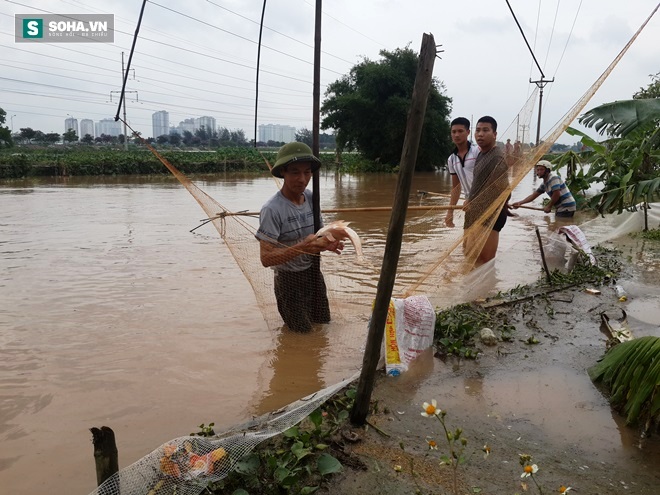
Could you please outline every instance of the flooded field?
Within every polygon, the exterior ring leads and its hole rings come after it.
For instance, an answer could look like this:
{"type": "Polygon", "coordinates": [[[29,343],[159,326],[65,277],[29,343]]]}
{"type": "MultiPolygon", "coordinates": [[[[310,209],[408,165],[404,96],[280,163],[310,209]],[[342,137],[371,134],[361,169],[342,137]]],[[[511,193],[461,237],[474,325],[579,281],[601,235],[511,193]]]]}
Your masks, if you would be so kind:
{"type": "MultiPolygon", "coordinates": [[[[335,355],[330,333],[313,334],[304,342],[268,330],[250,287],[214,229],[208,225],[191,233],[205,214],[174,178],[119,177],[0,182],[2,217],[0,300],[0,487],[15,495],[41,492],[88,493],[96,486],[90,427],[111,426],[116,433],[121,467],[128,465],[170,439],[194,431],[200,423],[215,422],[217,431],[288,403],[351,374],[359,368],[363,335],[341,336],[352,344],[353,352],[335,355]]],[[[511,220],[503,232],[495,269],[481,285],[481,292],[497,291],[536,280],[539,270],[533,226],[547,227],[550,217],[530,211],[511,220]]],[[[390,206],[396,184],[395,175],[349,176],[322,176],[323,207],[390,206]]],[[[201,188],[231,210],[256,210],[275,191],[272,179],[236,175],[196,179],[201,188]]],[[[628,287],[630,316],[657,325],[658,293],[646,288],[658,285],[657,257],[638,259],[649,268],[628,287]]],[[[381,244],[389,215],[353,214],[352,226],[374,245],[381,244]]],[[[445,193],[450,188],[448,174],[416,174],[412,188],[445,193]]],[[[457,302],[475,296],[468,287],[456,287],[451,291],[457,302]]],[[[521,196],[532,188],[531,180],[519,186],[521,196]]],[[[482,386],[486,397],[491,383],[482,386]]]]}

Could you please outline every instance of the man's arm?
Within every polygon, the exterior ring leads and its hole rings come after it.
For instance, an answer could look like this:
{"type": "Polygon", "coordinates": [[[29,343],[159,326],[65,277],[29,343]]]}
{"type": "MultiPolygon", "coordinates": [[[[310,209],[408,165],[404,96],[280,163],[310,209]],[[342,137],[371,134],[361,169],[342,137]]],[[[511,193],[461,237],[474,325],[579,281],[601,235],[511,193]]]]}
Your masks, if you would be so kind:
{"type": "Polygon", "coordinates": [[[517,202],[512,203],[511,206],[515,209],[519,208],[522,204],[525,204],[531,202],[542,194],[537,191],[536,191],[531,194],[522,200],[517,202]]]}
{"type": "MultiPolygon", "coordinates": [[[[452,188],[450,196],[450,206],[456,205],[460,197],[461,189],[461,185],[457,175],[452,173],[451,177],[452,183],[452,188]]],[[[449,209],[446,214],[445,223],[446,226],[452,228],[455,226],[453,222],[453,210],[449,209]]]]}
{"type": "Polygon", "coordinates": [[[555,189],[557,190],[554,190],[551,196],[549,201],[544,208],[545,213],[550,213],[553,206],[559,203],[559,202],[561,198],[561,194],[559,189],[555,189]]]}
{"type": "Polygon", "coordinates": [[[331,251],[340,254],[344,244],[340,241],[332,241],[325,237],[318,237],[314,234],[311,234],[293,246],[286,246],[260,239],[260,259],[263,266],[268,267],[283,264],[303,254],[318,254],[323,251],[331,251]]]}

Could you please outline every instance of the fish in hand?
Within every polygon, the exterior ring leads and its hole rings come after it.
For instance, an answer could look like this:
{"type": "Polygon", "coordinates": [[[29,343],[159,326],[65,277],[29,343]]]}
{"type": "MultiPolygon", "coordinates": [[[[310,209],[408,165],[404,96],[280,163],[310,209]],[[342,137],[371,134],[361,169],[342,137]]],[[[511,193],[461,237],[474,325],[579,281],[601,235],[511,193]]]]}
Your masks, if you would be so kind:
{"type": "Polygon", "coordinates": [[[347,226],[351,223],[341,220],[337,221],[334,221],[318,230],[316,234],[319,237],[325,237],[332,241],[338,240],[343,241],[347,239],[353,244],[357,257],[358,261],[364,261],[364,255],[362,249],[362,243],[357,233],[351,228],[347,226]]]}

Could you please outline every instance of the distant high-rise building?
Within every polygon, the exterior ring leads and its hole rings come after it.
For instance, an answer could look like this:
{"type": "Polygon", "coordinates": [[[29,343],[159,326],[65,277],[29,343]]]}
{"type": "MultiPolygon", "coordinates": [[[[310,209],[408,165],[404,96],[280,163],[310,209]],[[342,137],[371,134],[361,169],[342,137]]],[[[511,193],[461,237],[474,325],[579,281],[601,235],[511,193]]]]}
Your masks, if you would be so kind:
{"type": "Polygon", "coordinates": [[[89,119],[82,119],[80,123],[80,136],[81,138],[88,134],[93,137],[95,136],[94,128],[94,124],[93,120],[89,119]]]}
{"type": "Polygon", "coordinates": [[[74,117],[70,117],[66,119],[65,120],[65,127],[64,132],[68,132],[71,128],[72,129],[76,132],[76,135],[80,136],[79,132],[78,123],[77,119],[73,118],[74,117]]]}
{"type": "Polygon", "coordinates": [[[195,131],[195,120],[194,118],[190,118],[188,119],[184,119],[186,120],[180,122],[177,128],[177,133],[181,135],[186,131],[190,131],[193,135],[195,131]]]}
{"type": "Polygon", "coordinates": [[[216,119],[212,117],[207,116],[203,116],[195,119],[195,132],[203,126],[207,132],[212,132],[216,130],[216,119]]]}
{"type": "Polygon", "coordinates": [[[259,141],[264,142],[273,141],[286,143],[295,141],[296,128],[291,126],[275,124],[268,124],[266,125],[262,124],[258,126],[259,134],[259,141]]]}
{"type": "Polygon", "coordinates": [[[152,114],[153,135],[152,137],[156,138],[163,135],[168,135],[170,130],[169,123],[169,112],[162,110],[164,111],[159,111],[152,114]]]}
{"type": "Polygon", "coordinates": [[[116,137],[122,134],[121,123],[110,118],[106,118],[108,119],[103,119],[96,123],[95,127],[96,129],[96,136],[98,137],[103,134],[116,137]]]}

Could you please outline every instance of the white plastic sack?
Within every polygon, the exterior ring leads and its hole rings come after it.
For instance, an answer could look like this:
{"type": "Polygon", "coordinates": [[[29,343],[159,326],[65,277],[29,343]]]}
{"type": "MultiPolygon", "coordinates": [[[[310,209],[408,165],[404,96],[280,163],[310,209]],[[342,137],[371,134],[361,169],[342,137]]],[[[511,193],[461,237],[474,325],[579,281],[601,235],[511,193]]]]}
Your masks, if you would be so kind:
{"type": "Polygon", "coordinates": [[[410,363],[420,354],[431,346],[433,342],[436,315],[433,307],[426,296],[412,296],[405,299],[392,298],[389,306],[385,329],[384,344],[385,365],[387,375],[396,376],[406,371],[410,363]]]}

